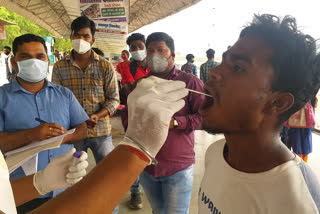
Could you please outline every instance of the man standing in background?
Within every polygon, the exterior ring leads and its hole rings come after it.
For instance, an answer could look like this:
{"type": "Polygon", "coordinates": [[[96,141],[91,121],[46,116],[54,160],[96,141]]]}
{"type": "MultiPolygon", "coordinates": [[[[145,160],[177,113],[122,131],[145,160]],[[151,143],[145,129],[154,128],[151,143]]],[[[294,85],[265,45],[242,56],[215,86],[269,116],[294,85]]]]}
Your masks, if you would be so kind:
{"type": "MultiPolygon", "coordinates": [[[[88,129],[88,137],[75,144],[75,149],[86,152],[89,147],[92,150],[96,163],[100,162],[105,156],[112,151],[114,147],[112,143],[111,127],[109,117],[114,114],[119,104],[119,96],[116,75],[111,64],[103,57],[99,56],[92,50],[92,46],[95,40],[94,36],[95,30],[95,23],[83,15],[74,20],[71,25],[71,44],[73,49],[70,55],[54,64],[52,79],[54,83],[62,85],[68,88],[74,93],[78,100],[89,116],[91,118],[87,121],[88,129]]],[[[118,207],[112,212],[118,213],[118,207]]]]}
{"type": "Polygon", "coordinates": [[[186,56],[187,62],[187,63],[183,65],[182,64],[181,70],[187,72],[187,73],[191,73],[195,75],[196,76],[198,76],[197,71],[197,67],[193,64],[194,62],[194,56],[193,54],[189,54],[186,56]]]}
{"type": "Polygon", "coordinates": [[[8,46],[4,46],[4,50],[3,50],[5,54],[7,57],[5,58],[6,72],[6,76],[8,81],[10,82],[15,78],[16,74],[15,70],[12,68],[11,61],[10,61],[13,56],[12,51],[11,53],[11,48],[8,46]]]}
{"type": "Polygon", "coordinates": [[[203,82],[204,84],[209,78],[209,71],[214,68],[218,65],[218,63],[214,61],[214,59],[215,51],[212,49],[208,49],[206,52],[208,60],[207,62],[201,65],[200,70],[200,78],[203,82]]]}

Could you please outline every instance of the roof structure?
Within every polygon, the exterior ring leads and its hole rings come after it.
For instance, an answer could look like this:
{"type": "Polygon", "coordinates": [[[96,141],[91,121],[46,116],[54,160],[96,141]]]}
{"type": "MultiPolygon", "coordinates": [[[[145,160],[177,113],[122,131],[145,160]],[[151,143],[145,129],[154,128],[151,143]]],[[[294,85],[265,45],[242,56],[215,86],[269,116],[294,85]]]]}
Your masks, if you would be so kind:
{"type": "Polygon", "coordinates": [[[17,25],[15,23],[11,22],[8,21],[0,18],[0,25],[17,25]]]}
{"type": "MultiPolygon", "coordinates": [[[[0,0],[0,5],[5,7],[12,11],[29,19],[47,30],[56,36],[62,38],[68,38],[70,34],[69,29],[72,21],[80,15],[79,4],[79,0],[0,0]]],[[[128,29],[129,33],[134,31],[144,26],[174,14],[199,2],[201,0],[130,0],[129,17],[129,25],[128,29]]]]}

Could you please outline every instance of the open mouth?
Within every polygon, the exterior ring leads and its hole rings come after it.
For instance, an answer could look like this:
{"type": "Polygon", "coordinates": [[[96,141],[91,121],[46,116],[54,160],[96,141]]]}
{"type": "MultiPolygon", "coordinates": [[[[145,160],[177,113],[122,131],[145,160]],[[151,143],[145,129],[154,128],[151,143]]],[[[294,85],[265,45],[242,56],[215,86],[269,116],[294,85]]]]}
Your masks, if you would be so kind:
{"type": "MultiPolygon", "coordinates": [[[[205,99],[201,106],[201,109],[204,110],[209,108],[214,104],[214,100],[213,97],[205,96],[205,99]]],[[[208,90],[204,89],[205,91],[205,93],[210,94],[208,90]]]]}

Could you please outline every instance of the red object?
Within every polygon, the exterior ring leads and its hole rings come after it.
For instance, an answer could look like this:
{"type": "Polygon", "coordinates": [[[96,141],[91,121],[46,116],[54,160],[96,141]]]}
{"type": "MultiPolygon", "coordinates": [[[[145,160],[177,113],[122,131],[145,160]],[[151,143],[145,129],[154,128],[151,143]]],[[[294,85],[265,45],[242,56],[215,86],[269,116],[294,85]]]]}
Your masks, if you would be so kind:
{"type": "Polygon", "coordinates": [[[126,148],[130,151],[137,155],[140,159],[149,163],[150,160],[149,160],[148,156],[141,151],[135,148],[128,145],[125,145],[126,148]]]}
{"type": "Polygon", "coordinates": [[[7,38],[6,37],[5,26],[4,25],[0,25],[0,40],[6,40],[7,38]]]}
{"type": "Polygon", "coordinates": [[[127,64],[127,66],[125,66],[125,62],[120,62],[122,63],[119,63],[116,69],[119,74],[120,72],[122,85],[123,87],[126,83],[130,82],[130,83],[147,75],[150,71],[149,67],[147,67],[146,72],[138,63],[137,70],[137,71],[134,77],[132,75],[130,71],[130,63],[127,64]]]}

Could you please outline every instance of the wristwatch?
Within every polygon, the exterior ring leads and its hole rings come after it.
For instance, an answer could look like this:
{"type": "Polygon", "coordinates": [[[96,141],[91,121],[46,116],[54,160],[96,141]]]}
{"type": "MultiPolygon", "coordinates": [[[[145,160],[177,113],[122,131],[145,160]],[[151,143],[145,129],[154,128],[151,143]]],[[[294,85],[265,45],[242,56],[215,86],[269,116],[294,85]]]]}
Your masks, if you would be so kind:
{"type": "Polygon", "coordinates": [[[179,124],[178,121],[174,118],[173,119],[173,127],[176,128],[180,125],[179,124]]]}

